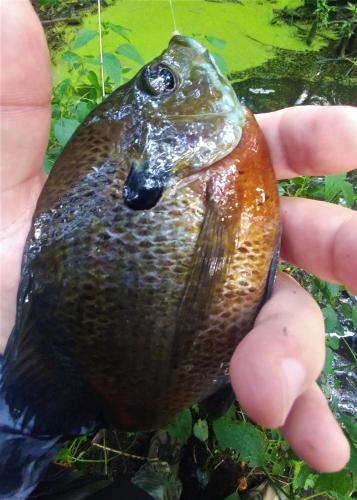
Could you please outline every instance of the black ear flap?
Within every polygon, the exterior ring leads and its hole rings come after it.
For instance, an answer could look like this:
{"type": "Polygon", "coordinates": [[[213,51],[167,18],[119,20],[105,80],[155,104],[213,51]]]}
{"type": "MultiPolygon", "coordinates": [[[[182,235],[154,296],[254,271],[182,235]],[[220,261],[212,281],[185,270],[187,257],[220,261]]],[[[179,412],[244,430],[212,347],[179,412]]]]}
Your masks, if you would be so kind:
{"type": "Polygon", "coordinates": [[[161,197],[168,181],[169,175],[167,172],[163,171],[152,173],[153,169],[147,169],[145,163],[138,166],[132,163],[132,165],[124,185],[123,192],[123,198],[125,205],[134,210],[145,210],[153,208],[157,204],[161,197]]]}

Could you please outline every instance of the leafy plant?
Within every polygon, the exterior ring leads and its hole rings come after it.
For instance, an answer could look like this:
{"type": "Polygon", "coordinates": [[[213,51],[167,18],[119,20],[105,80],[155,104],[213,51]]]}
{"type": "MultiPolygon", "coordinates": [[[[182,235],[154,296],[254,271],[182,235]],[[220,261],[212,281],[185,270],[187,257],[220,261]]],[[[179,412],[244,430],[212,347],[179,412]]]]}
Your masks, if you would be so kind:
{"type": "Polygon", "coordinates": [[[192,415],[190,409],[186,409],[169,425],[167,429],[171,436],[179,441],[184,444],[188,441],[192,433],[192,415]]]}
{"type": "MultiPolygon", "coordinates": [[[[102,99],[102,84],[100,80],[100,58],[89,54],[84,56],[80,50],[84,48],[99,35],[96,31],[88,30],[81,30],[66,51],[62,55],[62,60],[67,66],[69,77],[59,82],[53,89],[52,110],[52,121],[49,145],[45,159],[44,167],[46,172],[50,171],[57,157],[77,127],[89,113],[102,99]]],[[[119,46],[116,53],[104,52],[103,57],[104,84],[105,94],[109,94],[126,79],[125,75],[130,69],[127,64],[127,60],[135,65],[142,65],[144,61],[137,49],[130,42],[129,35],[131,30],[121,25],[110,23],[104,23],[104,37],[110,30],[123,37],[126,43],[119,46]]]]}
{"type": "Polygon", "coordinates": [[[351,497],[356,487],[356,479],[354,475],[357,457],[357,427],[353,425],[350,419],[345,417],[341,420],[351,444],[352,450],[351,460],[346,469],[340,472],[331,474],[319,474],[310,469],[302,460],[298,459],[290,449],[288,444],[282,437],[279,431],[264,430],[249,422],[242,412],[236,409],[231,409],[225,416],[213,421],[201,419],[197,410],[193,411],[189,417],[189,410],[185,410],[168,429],[171,435],[186,443],[190,440],[191,448],[196,449],[191,440],[204,443],[207,451],[207,460],[205,466],[205,474],[207,482],[217,468],[232,461],[240,467],[241,475],[237,488],[225,497],[228,499],[239,498],[239,492],[247,489],[257,476],[267,477],[280,498],[290,498],[294,499],[307,498],[342,499],[351,497]]]}
{"type": "Polygon", "coordinates": [[[334,44],[337,48],[340,57],[348,59],[349,54],[351,57],[352,69],[355,64],[355,53],[354,44],[357,34],[357,7],[355,3],[344,0],[339,1],[333,0],[305,0],[304,4],[291,8],[286,6],[281,9],[275,10],[275,16],[272,22],[276,23],[282,20],[289,24],[294,24],[304,38],[309,46],[318,35],[329,40],[334,39],[334,44]]]}
{"type": "Polygon", "coordinates": [[[340,204],[351,208],[356,204],[357,198],[352,182],[348,178],[346,173],[340,174],[321,177],[315,177],[303,176],[285,181],[281,181],[279,184],[279,194],[287,196],[307,197],[311,199],[316,199],[340,204]]]}
{"type": "Polygon", "coordinates": [[[82,461],[86,451],[86,446],[88,442],[88,436],[81,436],[67,442],[61,449],[56,456],[55,461],[59,463],[72,464],[82,461]]]}

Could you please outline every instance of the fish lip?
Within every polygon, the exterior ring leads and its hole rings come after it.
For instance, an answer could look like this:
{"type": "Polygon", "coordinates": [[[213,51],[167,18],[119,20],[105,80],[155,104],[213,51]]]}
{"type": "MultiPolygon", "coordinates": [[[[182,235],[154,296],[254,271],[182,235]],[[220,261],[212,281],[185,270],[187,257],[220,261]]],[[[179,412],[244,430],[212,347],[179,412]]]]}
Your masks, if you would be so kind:
{"type": "Polygon", "coordinates": [[[203,53],[207,51],[207,49],[199,42],[193,38],[178,34],[174,34],[171,38],[169,42],[169,46],[174,45],[178,45],[183,46],[186,48],[193,50],[198,53],[203,53]]]}

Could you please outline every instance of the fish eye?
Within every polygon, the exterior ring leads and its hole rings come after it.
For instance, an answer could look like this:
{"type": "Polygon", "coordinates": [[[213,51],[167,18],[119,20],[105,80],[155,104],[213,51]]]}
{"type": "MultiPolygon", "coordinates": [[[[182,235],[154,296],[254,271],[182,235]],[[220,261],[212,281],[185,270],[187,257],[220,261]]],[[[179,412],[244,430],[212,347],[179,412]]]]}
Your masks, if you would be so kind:
{"type": "Polygon", "coordinates": [[[142,74],[142,84],[143,90],[149,94],[154,96],[158,96],[164,94],[168,94],[172,92],[176,89],[177,83],[177,79],[175,75],[171,69],[167,66],[162,64],[156,64],[154,65],[146,66],[142,74]]]}

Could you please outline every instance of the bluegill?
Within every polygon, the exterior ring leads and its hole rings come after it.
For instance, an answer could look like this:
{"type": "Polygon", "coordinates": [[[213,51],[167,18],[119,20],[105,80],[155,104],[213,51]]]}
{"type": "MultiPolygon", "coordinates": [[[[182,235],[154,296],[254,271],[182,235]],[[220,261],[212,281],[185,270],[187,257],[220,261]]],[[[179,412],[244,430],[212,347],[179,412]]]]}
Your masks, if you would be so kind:
{"type": "Polygon", "coordinates": [[[241,106],[229,82],[220,72],[208,51],[193,38],[174,36],[163,54],[144,67],[135,78],[118,89],[93,111],[75,133],[56,163],[39,198],[25,249],[18,298],[16,323],[5,353],[2,388],[11,415],[20,428],[29,428],[34,435],[76,435],[103,422],[128,430],[152,429],[164,426],[185,408],[212,395],[227,382],[228,364],[236,345],[252,327],[256,316],[270,289],[275,270],[280,227],[276,183],[266,144],[253,115],[241,106]]]}

